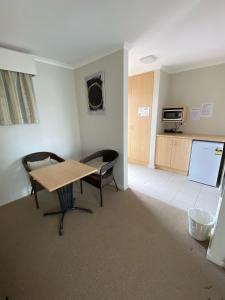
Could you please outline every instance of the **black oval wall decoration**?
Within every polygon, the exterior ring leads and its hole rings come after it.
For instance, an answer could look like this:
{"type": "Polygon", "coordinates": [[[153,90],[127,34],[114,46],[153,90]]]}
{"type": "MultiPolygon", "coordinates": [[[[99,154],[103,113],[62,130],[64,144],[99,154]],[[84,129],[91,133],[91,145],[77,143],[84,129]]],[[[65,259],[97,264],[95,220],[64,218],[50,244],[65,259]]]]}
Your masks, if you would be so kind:
{"type": "Polygon", "coordinates": [[[104,109],[104,83],[103,72],[99,72],[86,78],[86,81],[88,93],[88,102],[89,110],[94,112],[95,111],[103,111],[104,109]]]}

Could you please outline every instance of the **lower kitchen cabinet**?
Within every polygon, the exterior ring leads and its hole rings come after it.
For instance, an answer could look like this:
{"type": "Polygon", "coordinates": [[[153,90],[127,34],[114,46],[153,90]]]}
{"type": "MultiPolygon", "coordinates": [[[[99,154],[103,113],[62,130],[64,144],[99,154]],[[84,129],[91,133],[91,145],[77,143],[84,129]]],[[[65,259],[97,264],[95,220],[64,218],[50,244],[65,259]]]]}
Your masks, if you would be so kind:
{"type": "Polygon", "coordinates": [[[170,168],[171,164],[172,148],[173,142],[173,138],[171,137],[157,136],[156,144],[155,161],[156,166],[161,166],[165,167],[170,168]]]}
{"type": "Polygon", "coordinates": [[[191,151],[192,139],[188,138],[182,138],[169,136],[165,136],[161,135],[162,136],[157,136],[156,142],[155,163],[156,167],[160,169],[170,170],[182,174],[187,175],[189,166],[190,155],[191,151]]]}

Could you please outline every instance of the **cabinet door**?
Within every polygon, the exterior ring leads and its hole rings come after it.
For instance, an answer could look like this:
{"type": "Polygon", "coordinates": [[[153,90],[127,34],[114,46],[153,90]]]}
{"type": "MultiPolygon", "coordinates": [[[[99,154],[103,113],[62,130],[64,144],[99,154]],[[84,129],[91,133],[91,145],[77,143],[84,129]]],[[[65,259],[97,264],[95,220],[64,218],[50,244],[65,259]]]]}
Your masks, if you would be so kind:
{"type": "Polygon", "coordinates": [[[158,136],[156,140],[156,147],[155,160],[155,164],[159,166],[170,168],[171,164],[172,147],[173,143],[173,138],[171,137],[162,136],[158,136]]]}
{"type": "Polygon", "coordinates": [[[174,138],[172,150],[171,163],[171,168],[181,171],[182,171],[186,174],[188,170],[189,166],[190,153],[191,149],[191,145],[192,141],[190,139],[178,138],[174,138]]]}
{"type": "Polygon", "coordinates": [[[150,145],[151,119],[151,112],[153,92],[154,78],[154,73],[152,72],[142,74],[129,77],[128,88],[128,158],[129,162],[131,162],[145,165],[149,165],[150,145]],[[143,116],[139,114],[139,109],[149,107],[149,114],[143,116]]]}

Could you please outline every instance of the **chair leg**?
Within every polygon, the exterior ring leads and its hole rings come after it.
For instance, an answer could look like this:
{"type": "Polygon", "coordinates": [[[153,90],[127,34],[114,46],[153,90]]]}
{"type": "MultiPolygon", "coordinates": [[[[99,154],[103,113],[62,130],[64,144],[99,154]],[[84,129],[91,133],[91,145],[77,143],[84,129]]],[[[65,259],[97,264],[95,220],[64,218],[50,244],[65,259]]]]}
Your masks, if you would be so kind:
{"type": "Polygon", "coordinates": [[[116,191],[118,192],[119,190],[116,182],[114,177],[113,175],[113,180],[115,184],[116,191]]]}
{"type": "Polygon", "coordinates": [[[80,181],[80,191],[82,195],[83,193],[83,184],[81,179],[80,181]]]}
{"type": "Polygon", "coordinates": [[[103,207],[103,201],[102,192],[102,188],[100,188],[100,206],[103,207]]]}
{"type": "Polygon", "coordinates": [[[35,189],[34,190],[33,192],[34,194],[36,206],[37,209],[39,209],[39,204],[37,196],[37,193],[35,189]]]}

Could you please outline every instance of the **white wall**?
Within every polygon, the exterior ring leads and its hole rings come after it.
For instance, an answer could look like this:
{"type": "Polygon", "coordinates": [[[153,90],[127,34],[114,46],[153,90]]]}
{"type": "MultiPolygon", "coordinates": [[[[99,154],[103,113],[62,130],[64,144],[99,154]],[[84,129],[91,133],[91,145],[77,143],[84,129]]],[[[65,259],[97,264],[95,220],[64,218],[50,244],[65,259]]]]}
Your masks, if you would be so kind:
{"type": "Polygon", "coordinates": [[[156,142],[157,126],[158,110],[159,94],[160,74],[160,70],[156,70],[154,73],[154,77],[153,96],[152,106],[151,125],[150,145],[150,151],[149,166],[150,168],[154,168],[155,166],[155,148],[156,142]]]}
{"type": "Polygon", "coordinates": [[[1,147],[0,158],[0,205],[17,199],[27,194],[28,190],[28,183],[26,174],[21,164],[21,158],[27,154],[38,151],[47,151],[54,152],[63,157],[68,158],[80,158],[80,143],[78,113],[75,99],[74,76],[73,71],[40,63],[37,63],[37,76],[33,79],[40,121],[40,124],[24,125],[0,126],[0,143],[1,147]]]}
{"type": "Polygon", "coordinates": [[[113,149],[119,152],[119,158],[115,170],[115,177],[120,187],[125,188],[127,187],[126,171],[127,157],[126,141],[127,137],[127,79],[128,75],[127,60],[127,50],[121,50],[82,67],[76,70],[75,71],[76,94],[79,107],[80,125],[80,132],[83,156],[84,155],[90,154],[98,150],[105,149],[113,149]],[[85,83],[85,77],[100,71],[104,71],[105,75],[106,107],[106,111],[103,113],[90,114],[88,111],[87,93],[85,83]]]}
{"type": "Polygon", "coordinates": [[[149,166],[154,169],[155,161],[155,152],[156,134],[159,133],[163,132],[163,125],[161,121],[162,111],[162,109],[165,105],[168,98],[169,90],[169,74],[166,72],[162,70],[158,70],[154,72],[154,85],[153,94],[152,113],[151,130],[150,151],[150,161],[149,166]]]}
{"type": "Polygon", "coordinates": [[[218,212],[218,217],[217,222],[213,236],[207,252],[207,258],[213,262],[223,267],[225,267],[225,193],[224,196],[218,208],[219,214],[218,212]]]}
{"type": "Polygon", "coordinates": [[[123,52],[123,185],[120,186],[125,190],[128,188],[128,51],[124,49],[123,52]]]}
{"type": "Polygon", "coordinates": [[[157,133],[161,133],[164,131],[164,127],[162,121],[162,110],[167,104],[170,87],[170,75],[166,72],[162,70],[160,70],[159,86],[158,99],[158,103],[157,122],[157,133]]]}
{"type": "Polygon", "coordinates": [[[188,120],[186,124],[182,126],[182,130],[187,133],[213,134],[220,135],[225,135],[224,108],[225,110],[225,86],[224,82],[225,74],[225,64],[219,65],[193,70],[170,75],[170,89],[168,97],[168,104],[180,105],[184,104],[190,107],[203,104],[201,103],[214,102],[214,110],[212,118],[202,118],[198,121],[192,121],[188,120]]]}

